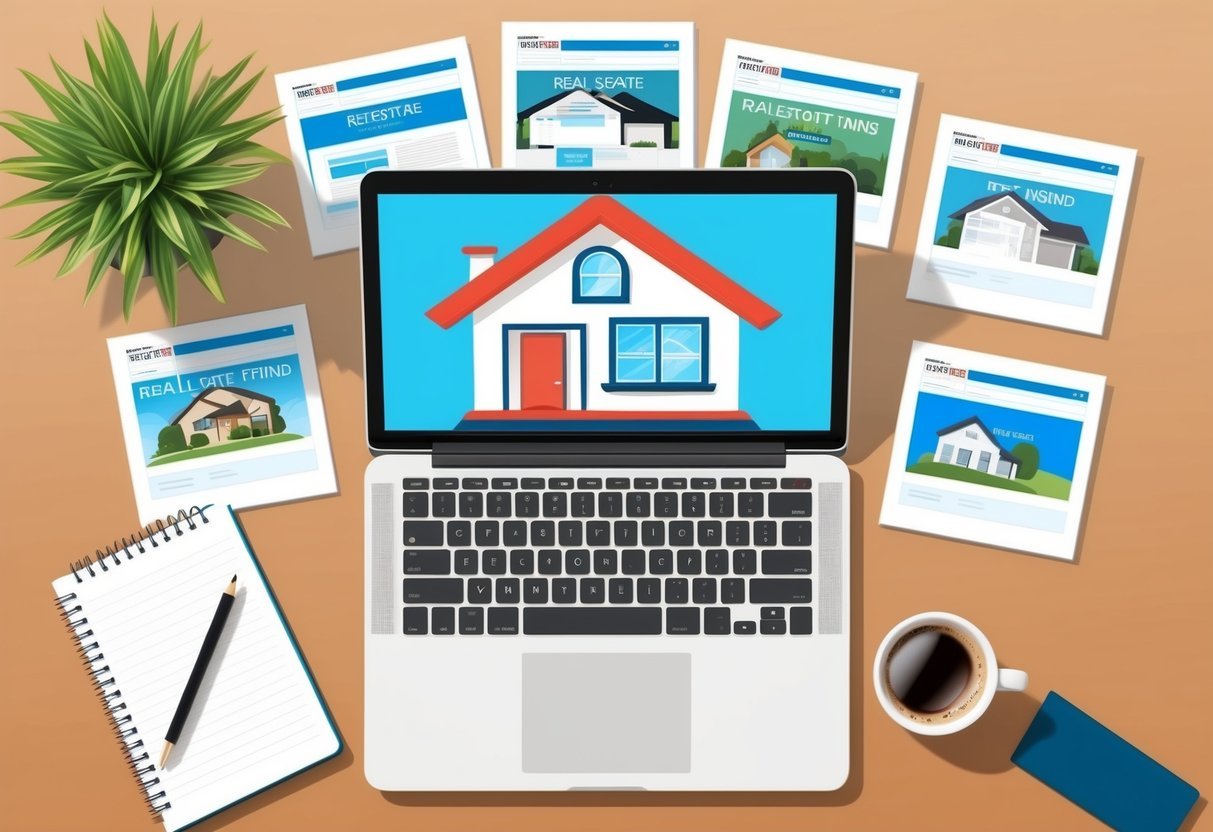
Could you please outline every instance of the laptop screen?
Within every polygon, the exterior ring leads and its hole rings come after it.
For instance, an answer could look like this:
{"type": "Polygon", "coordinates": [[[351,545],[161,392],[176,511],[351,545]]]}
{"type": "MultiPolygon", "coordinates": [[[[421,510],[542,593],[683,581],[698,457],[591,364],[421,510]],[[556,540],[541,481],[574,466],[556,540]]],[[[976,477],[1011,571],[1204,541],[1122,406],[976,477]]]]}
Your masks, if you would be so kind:
{"type": "Polygon", "coordinates": [[[387,432],[522,433],[743,434],[829,431],[834,401],[838,195],[831,193],[377,193],[379,336],[382,340],[382,425],[387,432]]]}

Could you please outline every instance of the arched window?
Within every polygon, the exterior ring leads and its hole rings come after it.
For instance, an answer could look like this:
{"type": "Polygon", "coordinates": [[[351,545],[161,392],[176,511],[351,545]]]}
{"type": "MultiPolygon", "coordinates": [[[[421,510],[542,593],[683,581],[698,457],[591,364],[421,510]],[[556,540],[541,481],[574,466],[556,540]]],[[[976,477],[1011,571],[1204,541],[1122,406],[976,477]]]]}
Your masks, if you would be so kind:
{"type": "Polygon", "coordinates": [[[615,249],[604,246],[594,246],[584,250],[575,259],[573,265],[573,303],[628,303],[630,294],[630,274],[626,260],[615,249]]]}

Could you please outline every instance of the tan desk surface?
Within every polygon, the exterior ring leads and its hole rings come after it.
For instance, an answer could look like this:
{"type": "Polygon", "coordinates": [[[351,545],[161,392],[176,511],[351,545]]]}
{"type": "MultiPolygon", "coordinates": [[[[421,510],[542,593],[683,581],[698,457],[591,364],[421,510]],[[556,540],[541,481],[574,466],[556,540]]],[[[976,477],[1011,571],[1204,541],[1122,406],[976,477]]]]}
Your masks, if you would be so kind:
{"type": "MultiPolygon", "coordinates": [[[[268,254],[225,242],[215,252],[230,303],[218,306],[189,277],[182,282],[183,323],[299,302],[308,305],[341,492],[339,496],[243,512],[242,518],[348,743],[343,757],[203,825],[201,829],[770,829],[1085,829],[1101,825],[1009,763],[1008,757],[1039,701],[1054,688],[1205,792],[1213,788],[1213,718],[1210,714],[1213,554],[1209,522],[1213,457],[1213,284],[1208,244],[1212,8],[1195,0],[1113,3],[1028,0],[1015,4],[871,0],[865,3],[661,3],[620,0],[600,13],[614,19],[694,19],[698,25],[698,155],[702,159],[724,37],[729,36],[919,71],[921,85],[892,251],[857,250],[851,465],[854,472],[853,769],[843,791],[820,795],[396,795],[377,792],[362,777],[362,475],[366,462],[357,258],[354,252],[311,258],[293,172],[282,165],[245,189],[285,213],[295,229],[262,235],[268,254]],[[904,295],[939,113],[949,112],[1136,147],[1140,158],[1106,338],[1091,337],[908,302],[904,295]],[[1079,559],[1071,564],[878,528],[877,521],[909,344],[915,337],[1107,374],[1110,388],[1079,559]],[[1031,672],[1029,694],[1000,696],[981,723],[962,736],[930,742],[914,738],[885,719],[870,689],[869,665],[882,633],[904,615],[931,608],[955,611],[983,626],[1004,662],[1031,672]]],[[[55,613],[49,583],[68,563],[135,525],[135,510],[103,338],[166,324],[154,287],[145,285],[130,323],[122,322],[119,278],[110,277],[87,307],[79,306],[87,269],[52,283],[58,261],[15,266],[30,245],[5,239],[0,245],[5,297],[0,306],[0,420],[3,448],[0,702],[5,749],[0,755],[0,827],[15,829],[153,829],[55,613]]],[[[211,45],[204,62],[225,69],[252,49],[270,73],[466,34],[470,42],[494,162],[499,161],[499,21],[549,19],[562,13],[553,3],[464,1],[444,4],[348,0],[337,5],[213,1],[155,4],[163,22],[205,20],[211,45]]],[[[50,75],[49,52],[74,72],[86,72],[80,36],[92,36],[97,3],[63,0],[10,11],[0,33],[2,106],[42,114],[45,109],[15,69],[50,75]]],[[[110,0],[105,6],[142,56],[149,4],[110,0]]],[[[0,212],[0,233],[11,234],[37,216],[25,208],[0,212]]],[[[25,181],[0,175],[0,202],[24,192],[25,181]]],[[[253,95],[259,109],[277,105],[269,76],[253,95]]],[[[260,139],[285,153],[285,131],[276,125],[260,139]]],[[[25,152],[7,132],[0,137],[0,158],[25,152]]]]}

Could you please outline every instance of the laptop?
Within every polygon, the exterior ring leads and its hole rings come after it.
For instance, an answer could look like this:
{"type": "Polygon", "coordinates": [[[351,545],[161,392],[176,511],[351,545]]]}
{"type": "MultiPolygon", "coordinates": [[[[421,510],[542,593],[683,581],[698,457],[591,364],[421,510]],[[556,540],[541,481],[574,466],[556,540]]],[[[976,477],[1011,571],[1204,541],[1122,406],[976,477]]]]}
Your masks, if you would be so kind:
{"type": "Polygon", "coordinates": [[[849,472],[837,456],[847,444],[855,183],[846,171],[594,171],[373,171],[361,181],[361,225],[368,444],[377,455],[365,472],[365,776],[380,790],[834,790],[848,777],[850,615],[849,472]]]}

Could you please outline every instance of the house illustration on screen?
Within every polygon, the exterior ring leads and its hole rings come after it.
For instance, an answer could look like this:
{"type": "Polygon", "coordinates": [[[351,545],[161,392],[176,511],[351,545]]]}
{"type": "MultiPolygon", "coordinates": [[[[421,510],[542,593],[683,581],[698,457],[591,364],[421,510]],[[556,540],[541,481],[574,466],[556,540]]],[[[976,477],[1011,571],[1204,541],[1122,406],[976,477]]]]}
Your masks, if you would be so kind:
{"type": "Polygon", "coordinates": [[[739,406],[740,322],[765,330],[781,316],[779,312],[613,198],[595,195],[495,263],[496,247],[468,246],[461,250],[470,258],[470,280],[424,314],[445,330],[472,315],[474,408],[458,426],[462,428],[517,427],[528,420],[603,422],[605,427],[634,427],[636,421],[698,429],[753,429],[757,426],[739,406]]]}

